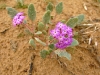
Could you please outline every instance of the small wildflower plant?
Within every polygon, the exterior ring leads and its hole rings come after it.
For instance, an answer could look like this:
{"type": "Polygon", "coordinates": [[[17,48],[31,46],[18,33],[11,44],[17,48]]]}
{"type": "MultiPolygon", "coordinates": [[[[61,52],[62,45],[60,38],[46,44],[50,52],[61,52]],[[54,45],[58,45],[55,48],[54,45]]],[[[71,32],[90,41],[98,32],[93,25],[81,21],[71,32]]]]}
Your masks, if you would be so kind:
{"type": "Polygon", "coordinates": [[[60,57],[65,57],[69,60],[71,60],[71,54],[67,52],[67,48],[70,47],[76,46],[79,45],[78,41],[74,38],[74,34],[75,28],[74,30],[75,26],[81,25],[79,24],[84,20],[84,16],[85,15],[81,14],[75,17],[71,18],[67,21],[63,20],[65,21],[59,21],[55,24],[54,22],[53,24],[54,18],[52,22],[51,16],[52,18],[51,13],[54,9],[55,7],[56,12],[57,15],[61,14],[63,9],[63,3],[61,2],[59,3],[55,6],[50,2],[49,2],[46,8],[46,11],[44,15],[43,16],[42,21],[38,22],[37,26],[33,25],[34,23],[35,18],[36,20],[36,12],[35,8],[33,4],[29,4],[28,9],[28,16],[32,23],[33,27],[34,28],[30,28],[27,24],[26,19],[25,21],[25,16],[23,12],[19,12],[14,9],[15,8],[9,7],[6,8],[8,13],[11,17],[12,19],[12,23],[14,27],[15,27],[22,24],[23,25],[27,28],[26,32],[27,32],[32,35],[32,37],[29,41],[29,43],[35,50],[36,48],[36,41],[40,43],[42,45],[46,47],[48,47],[48,49],[42,49],[40,53],[40,56],[43,58],[45,58],[53,52],[59,56],[60,57]],[[41,35],[45,37],[46,41],[45,43],[36,36],[41,35]],[[52,28],[53,26],[51,25],[55,25],[53,29],[52,28]]]}
{"type": "Polygon", "coordinates": [[[16,2],[16,7],[19,8],[27,8],[27,5],[24,4],[24,0],[15,0],[16,2]]]}

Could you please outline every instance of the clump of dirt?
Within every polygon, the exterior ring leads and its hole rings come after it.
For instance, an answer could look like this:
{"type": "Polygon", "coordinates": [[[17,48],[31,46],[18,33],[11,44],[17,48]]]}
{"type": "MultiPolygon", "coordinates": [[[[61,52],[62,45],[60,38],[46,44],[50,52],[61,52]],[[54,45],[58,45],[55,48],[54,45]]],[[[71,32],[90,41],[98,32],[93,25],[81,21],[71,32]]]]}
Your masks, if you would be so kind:
{"type": "MultiPolygon", "coordinates": [[[[100,75],[100,46],[99,48],[100,42],[99,43],[100,38],[100,34],[99,36],[100,28],[100,17],[99,19],[100,12],[99,14],[100,10],[99,3],[93,0],[60,0],[58,1],[62,1],[64,5],[63,13],[61,15],[57,15],[55,22],[55,23],[63,19],[67,20],[71,17],[76,16],[80,14],[84,14],[85,15],[85,19],[83,24],[76,28],[78,30],[79,34],[79,39],[80,45],[76,47],[75,48],[74,52],[70,51],[68,52],[70,52],[72,56],[72,60],[68,61],[66,58],[62,58],[54,57],[54,55],[52,59],[49,55],[46,59],[42,59],[39,54],[40,51],[43,47],[39,44],[36,46],[39,47],[35,50],[31,49],[31,48],[28,43],[28,42],[31,37],[28,35],[23,35],[23,36],[18,38],[17,36],[24,31],[24,28],[19,26],[14,28],[12,25],[12,23],[10,18],[8,15],[6,10],[5,9],[1,9],[0,12],[0,75],[100,75]]],[[[45,0],[29,0],[25,1],[25,4],[33,3],[34,4],[37,11],[37,18],[34,23],[35,23],[35,26],[39,20],[41,20],[45,10],[47,4],[43,1],[45,0]]],[[[6,5],[11,7],[15,7],[16,4],[14,0],[6,0],[5,3],[6,5]]],[[[16,10],[20,11],[25,12],[26,16],[27,14],[27,9],[20,9],[20,8],[16,10]]],[[[55,1],[54,4],[57,4],[55,1]]],[[[25,18],[28,19],[27,17],[25,18]]],[[[42,36],[41,38],[43,39],[42,36]]],[[[1,0],[0,2],[2,2],[1,0]]]]}

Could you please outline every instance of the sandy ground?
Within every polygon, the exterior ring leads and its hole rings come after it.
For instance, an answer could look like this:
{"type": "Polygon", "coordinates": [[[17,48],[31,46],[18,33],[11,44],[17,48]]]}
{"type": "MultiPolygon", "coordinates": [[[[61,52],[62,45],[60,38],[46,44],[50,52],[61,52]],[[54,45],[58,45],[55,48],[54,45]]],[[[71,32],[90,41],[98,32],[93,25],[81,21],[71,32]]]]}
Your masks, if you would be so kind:
{"type": "MultiPolygon", "coordinates": [[[[94,35],[98,45],[95,49],[92,45],[94,44],[89,45],[85,43],[84,45],[81,39],[80,40],[80,46],[77,46],[74,51],[74,52],[69,51],[72,55],[72,60],[68,61],[67,59],[61,58],[60,57],[58,61],[56,58],[47,57],[46,59],[42,59],[39,54],[39,53],[42,48],[40,44],[37,45],[38,48],[35,51],[30,49],[29,46],[28,42],[31,37],[27,35],[25,35],[21,37],[18,38],[19,33],[23,32],[25,28],[21,27],[13,27],[12,24],[10,17],[8,15],[6,10],[5,9],[1,9],[0,12],[0,75],[27,75],[29,74],[30,64],[33,63],[33,67],[32,74],[29,75],[100,75],[100,46],[99,48],[100,42],[100,31],[96,31],[94,35]],[[97,37],[99,38],[96,39],[96,36],[97,37]],[[89,48],[86,47],[90,46],[89,47],[89,48]]],[[[67,19],[66,20],[71,17],[76,16],[80,14],[84,14],[85,16],[85,21],[90,21],[87,23],[91,23],[93,24],[98,23],[97,26],[99,26],[100,20],[100,7],[98,7],[99,3],[97,3],[93,0],[59,0],[58,2],[62,1],[64,4],[64,9],[62,14],[57,16],[55,22],[57,22],[63,19],[67,19]],[[86,5],[87,9],[87,10],[84,9],[84,5],[86,5]]],[[[25,0],[25,4],[33,3],[34,4],[37,11],[37,18],[34,23],[37,24],[38,21],[41,20],[45,10],[46,3],[44,3],[44,0],[25,0]]],[[[4,2],[8,5],[6,6],[14,7],[16,3],[15,2],[14,0],[7,0],[4,2]]],[[[27,15],[27,9],[16,9],[19,11],[23,11],[27,15]]],[[[83,38],[83,40],[86,40],[88,38],[83,38]]],[[[1,4],[4,1],[0,1],[1,4]]],[[[90,34],[85,35],[88,36],[90,36],[90,34]]],[[[56,2],[53,3],[56,4],[56,2]]],[[[25,18],[28,19],[27,17],[25,18]]]]}

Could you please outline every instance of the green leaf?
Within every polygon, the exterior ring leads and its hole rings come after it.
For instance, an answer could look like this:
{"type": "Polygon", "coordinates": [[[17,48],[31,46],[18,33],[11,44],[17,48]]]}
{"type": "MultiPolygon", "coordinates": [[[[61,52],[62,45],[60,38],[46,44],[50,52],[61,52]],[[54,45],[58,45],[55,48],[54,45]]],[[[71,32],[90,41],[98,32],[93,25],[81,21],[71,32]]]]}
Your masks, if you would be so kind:
{"type": "Polygon", "coordinates": [[[48,49],[48,54],[50,54],[53,50],[51,48],[49,51],[48,49]]]}
{"type": "Polygon", "coordinates": [[[50,1],[46,8],[46,10],[54,11],[53,10],[53,5],[50,1]]]}
{"type": "Polygon", "coordinates": [[[36,47],[35,43],[33,39],[30,39],[29,42],[29,44],[35,48],[36,47]]]}
{"type": "Polygon", "coordinates": [[[10,7],[6,7],[7,12],[10,16],[12,19],[17,13],[17,12],[14,8],[10,7]]]}
{"type": "Polygon", "coordinates": [[[40,55],[43,59],[46,58],[46,57],[48,53],[48,51],[46,50],[42,50],[40,53],[40,55]]]}
{"type": "Polygon", "coordinates": [[[21,5],[23,6],[24,4],[24,0],[20,0],[21,5]]]}
{"type": "Polygon", "coordinates": [[[54,39],[52,36],[49,36],[49,39],[50,41],[54,39]]]}
{"type": "Polygon", "coordinates": [[[75,46],[79,45],[79,42],[75,39],[73,37],[73,41],[71,45],[69,46],[75,46]]]}
{"type": "Polygon", "coordinates": [[[24,0],[16,0],[18,4],[19,3],[20,3],[22,7],[24,4],[24,0]]]}
{"type": "Polygon", "coordinates": [[[35,40],[44,46],[46,46],[46,43],[42,42],[40,39],[35,37],[35,40]]]}
{"type": "Polygon", "coordinates": [[[77,16],[78,20],[77,24],[80,24],[84,19],[84,15],[83,14],[79,14],[81,15],[77,16]]]}
{"type": "Polygon", "coordinates": [[[41,22],[39,22],[38,25],[38,30],[41,31],[45,29],[45,25],[41,22]]]}
{"type": "Polygon", "coordinates": [[[36,12],[33,4],[29,4],[28,9],[28,16],[30,19],[30,20],[34,21],[36,17],[36,12]]]}
{"type": "Polygon", "coordinates": [[[46,11],[43,17],[43,23],[46,24],[50,22],[51,18],[50,13],[52,11],[49,10],[47,11],[46,11]]]}
{"type": "Polygon", "coordinates": [[[68,59],[69,60],[71,60],[71,53],[70,55],[67,51],[66,53],[66,50],[58,50],[54,51],[55,53],[56,54],[60,57],[64,57],[68,59]]]}
{"type": "Polygon", "coordinates": [[[48,31],[44,30],[41,32],[45,35],[48,33],[46,32],[48,31]]]}
{"type": "Polygon", "coordinates": [[[35,34],[35,35],[39,35],[43,33],[41,31],[37,31],[35,34]]]}
{"type": "Polygon", "coordinates": [[[50,49],[54,49],[55,48],[54,44],[50,44],[49,47],[50,49]]]}
{"type": "Polygon", "coordinates": [[[25,29],[24,32],[29,35],[33,35],[32,34],[28,29],[25,29]]]}
{"type": "Polygon", "coordinates": [[[62,14],[63,7],[63,3],[61,1],[58,5],[57,3],[56,9],[56,13],[60,14],[61,12],[62,14]]]}
{"type": "Polygon", "coordinates": [[[78,18],[74,17],[76,18],[71,18],[67,21],[67,25],[71,27],[72,28],[74,28],[76,25],[78,21],[78,18]]]}
{"type": "Polygon", "coordinates": [[[97,2],[100,2],[100,0],[97,0],[97,2]]]}

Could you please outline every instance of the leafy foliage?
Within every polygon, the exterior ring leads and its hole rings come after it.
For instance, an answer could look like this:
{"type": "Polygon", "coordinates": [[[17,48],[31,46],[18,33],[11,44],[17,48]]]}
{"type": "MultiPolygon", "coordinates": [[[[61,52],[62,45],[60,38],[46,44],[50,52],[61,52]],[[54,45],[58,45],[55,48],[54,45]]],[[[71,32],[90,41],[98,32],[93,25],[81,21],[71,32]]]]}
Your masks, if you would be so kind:
{"type": "Polygon", "coordinates": [[[55,53],[56,54],[60,57],[64,57],[68,59],[69,60],[71,60],[71,53],[70,55],[67,51],[66,53],[66,50],[56,50],[55,53]]]}
{"type": "Polygon", "coordinates": [[[18,4],[19,2],[22,7],[24,4],[24,0],[16,0],[18,4]]]}
{"type": "Polygon", "coordinates": [[[12,19],[17,13],[17,12],[14,8],[10,7],[6,7],[7,12],[10,16],[12,19]]]}
{"type": "Polygon", "coordinates": [[[53,10],[53,5],[50,1],[46,8],[46,10],[54,11],[53,10]]]}
{"type": "Polygon", "coordinates": [[[25,34],[32,35],[32,33],[27,29],[24,30],[25,34]]]}
{"type": "Polygon", "coordinates": [[[43,50],[40,52],[40,56],[43,58],[47,58],[45,57],[50,54],[53,50],[51,49],[49,50],[43,50]]]}
{"type": "Polygon", "coordinates": [[[78,18],[76,17],[74,18],[70,18],[67,22],[66,24],[72,28],[74,28],[76,25],[78,21],[78,18]]]}
{"type": "Polygon", "coordinates": [[[42,32],[40,31],[38,31],[34,34],[37,35],[42,34],[42,32]]]}
{"type": "Polygon", "coordinates": [[[46,58],[47,54],[48,56],[48,51],[47,50],[43,50],[40,52],[40,56],[43,58],[46,58]]]}
{"type": "Polygon", "coordinates": [[[83,22],[84,18],[84,16],[85,15],[81,14],[73,18],[71,18],[69,19],[66,24],[72,28],[73,28],[77,25],[78,25],[83,22]]]}
{"type": "Polygon", "coordinates": [[[41,32],[45,35],[48,33],[46,32],[48,31],[44,30],[41,32]]]}
{"type": "Polygon", "coordinates": [[[45,25],[41,22],[39,22],[38,25],[38,31],[43,31],[45,29],[45,25]]]}
{"type": "Polygon", "coordinates": [[[24,0],[20,0],[21,5],[23,6],[24,4],[24,0]]]}
{"type": "Polygon", "coordinates": [[[34,21],[36,17],[36,12],[33,4],[30,4],[28,7],[28,16],[30,20],[34,21]]]}
{"type": "Polygon", "coordinates": [[[75,46],[79,45],[79,42],[75,39],[73,37],[73,41],[71,45],[70,44],[70,48],[71,46],[75,46]]]}
{"type": "Polygon", "coordinates": [[[55,48],[54,44],[50,44],[49,47],[50,49],[54,49],[55,48]]]}
{"type": "Polygon", "coordinates": [[[17,2],[16,8],[27,8],[29,6],[24,4],[24,0],[16,0],[17,2]]]}
{"type": "Polygon", "coordinates": [[[97,2],[100,2],[100,0],[97,0],[97,2]]]}
{"type": "Polygon", "coordinates": [[[50,22],[51,18],[50,13],[52,11],[49,10],[47,11],[46,11],[43,17],[43,23],[46,24],[50,22]]]}
{"type": "Polygon", "coordinates": [[[84,16],[85,15],[81,14],[77,16],[78,20],[77,24],[79,24],[84,20],[84,16]]]}
{"type": "Polygon", "coordinates": [[[35,48],[36,47],[35,43],[33,39],[30,39],[29,42],[29,44],[35,48]]]}
{"type": "Polygon", "coordinates": [[[35,40],[44,46],[46,46],[46,43],[42,42],[40,39],[35,37],[35,40]]]}
{"type": "Polygon", "coordinates": [[[61,1],[58,5],[57,3],[56,10],[56,11],[58,14],[62,13],[63,7],[63,3],[61,1]]]}

